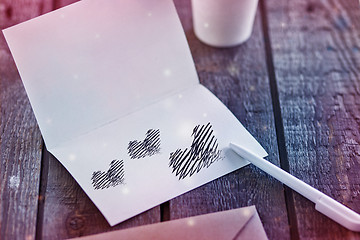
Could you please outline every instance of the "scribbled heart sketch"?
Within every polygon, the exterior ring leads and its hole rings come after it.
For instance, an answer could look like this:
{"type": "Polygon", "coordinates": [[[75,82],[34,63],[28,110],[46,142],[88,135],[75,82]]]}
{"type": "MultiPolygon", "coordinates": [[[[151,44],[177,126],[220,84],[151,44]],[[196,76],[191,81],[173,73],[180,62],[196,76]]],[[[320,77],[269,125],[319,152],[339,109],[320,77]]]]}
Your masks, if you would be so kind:
{"type": "Polygon", "coordinates": [[[124,164],[123,160],[114,160],[112,161],[111,161],[109,169],[105,172],[99,171],[94,172],[91,179],[94,189],[103,189],[116,186],[124,183],[124,164]]]}
{"type": "Polygon", "coordinates": [[[146,136],[143,141],[139,141],[135,140],[134,141],[130,141],[128,145],[128,153],[131,159],[136,159],[143,158],[147,156],[151,156],[160,152],[160,130],[158,129],[156,130],[150,129],[146,132],[146,136]]]}
{"type": "Polygon", "coordinates": [[[193,140],[190,148],[186,148],[185,150],[178,149],[174,152],[171,152],[169,159],[170,161],[168,166],[172,168],[172,172],[176,174],[179,178],[179,180],[183,179],[188,176],[192,176],[194,173],[198,173],[202,169],[209,166],[213,163],[221,158],[220,155],[221,151],[218,149],[218,145],[217,140],[213,134],[212,126],[209,122],[207,125],[197,125],[193,130],[192,134],[193,140]]]}

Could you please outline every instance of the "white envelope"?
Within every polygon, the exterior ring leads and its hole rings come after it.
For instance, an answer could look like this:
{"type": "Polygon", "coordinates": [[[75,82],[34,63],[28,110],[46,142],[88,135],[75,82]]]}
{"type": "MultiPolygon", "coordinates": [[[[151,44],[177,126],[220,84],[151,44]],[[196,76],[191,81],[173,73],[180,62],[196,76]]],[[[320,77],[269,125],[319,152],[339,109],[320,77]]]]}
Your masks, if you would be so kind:
{"type": "Polygon", "coordinates": [[[248,164],[226,147],[231,142],[244,146],[264,157],[267,153],[221,102],[209,91],[199,83],[189,49],[174,6],[170,0],[84,0],[4,30],[4,34],[17,66],[48,150],[63,164],[103,214],[110,224],[114,225],[168,200],[248,164]]]}
{"type": "Polygon", "coordinates": [[[105,239],[109,240],[116,239],[127,239],[146,240],[150,239],[165,240],[171,239],[173,240],[194,239],[198,240],[202,239],[207,240],[228,240],[247,239],[262,240],[267,239],[267,237],[257,212],[255,206],[250,206],[231,210],[207,214],[186,218],[164,222],[137,227],[82,237],[73,239],[84,240],[100,240],[105,239]]]}

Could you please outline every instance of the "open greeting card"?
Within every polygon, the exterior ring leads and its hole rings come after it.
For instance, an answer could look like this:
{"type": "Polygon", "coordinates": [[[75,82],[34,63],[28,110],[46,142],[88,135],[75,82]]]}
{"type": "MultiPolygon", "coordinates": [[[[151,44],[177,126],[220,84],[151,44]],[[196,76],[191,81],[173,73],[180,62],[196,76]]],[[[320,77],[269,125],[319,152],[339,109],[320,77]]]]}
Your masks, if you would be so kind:
{"type": "Polygon", "coordinates": [[[58,10],[4,30],[4,34],[14,58],[48,149],[72,175],[103,214],[110,224],[114,225],[177,196],[248,164],[228,148],[230,141],[243,146],[265,157],[266,152],[221,102],[209,91],[199,83],[185,36],[172,1],[167,0],[84,0],[58,10]]]}

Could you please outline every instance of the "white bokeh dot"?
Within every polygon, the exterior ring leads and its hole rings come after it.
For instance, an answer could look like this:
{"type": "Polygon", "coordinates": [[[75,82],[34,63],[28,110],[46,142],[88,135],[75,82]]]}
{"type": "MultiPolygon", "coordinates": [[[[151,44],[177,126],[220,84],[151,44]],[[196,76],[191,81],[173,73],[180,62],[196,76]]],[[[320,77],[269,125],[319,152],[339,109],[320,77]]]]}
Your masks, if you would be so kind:
{"type": "Polygon", "coordinates": [[[72,153],[68,155],[70,156],[67,158],[71,161],[75,161],[76,159],[76,155],[72,153]]]}
{"type": "Polygon", "coordinates": [[[172,71],[169,69],[164,69],[163,74],[165,77],[170,77],[172,75],[172,71]]]}
{"type": "Polygon", "coordinates": [[[195,220],[192,218],[191,218],[187,220],[187,224],[189,227],[193,227],[195,224],[195,220]]]}
{"type": "Polygon", "coordinates": [[[52,123],[52,119],[51,118],[47,118],[46,120],[46,124],[51,125],[52,123]]]}
{"type": "Polygon", "coordinates": [[[122,193],[125,195],[129,194],[129,189],[126,187],[125,186],[122,190],[122,193]]]}

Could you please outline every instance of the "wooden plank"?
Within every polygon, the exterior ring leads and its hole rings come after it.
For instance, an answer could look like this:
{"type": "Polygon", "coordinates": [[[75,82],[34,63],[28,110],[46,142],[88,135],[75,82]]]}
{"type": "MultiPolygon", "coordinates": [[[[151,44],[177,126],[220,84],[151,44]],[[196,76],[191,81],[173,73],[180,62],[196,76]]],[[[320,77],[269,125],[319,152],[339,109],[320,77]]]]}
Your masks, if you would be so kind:
{"type": "MultiPolygon", "coordinates": [[[[40,171],[42,143],[42,138],[22,83],[2,33],[0,39],[0,106],[1,110],[0,121],[0,139],[1,149],[0,172],[0,233],[1,239],[34,239],[36,234],[36,227],[40,171]]],[[[47,2],[39,1],[2,0],[0,4],[0,28],[2,29],[29,19],[49,10],[50,7],[47,2]]]]}
{"type": "Polygon", "coordinates": [[[57,9],[63,7],[64,7],[71,4],[76,2],[80,0],[54,0],[54,6],[55,4],[54,8],[57,9]]]}
{"type": "Polygon", "coordinates": [[[1,29],[4,29],[15,24],[17,24],[33,18],[45,13],[51,11],[53,7],[52,0],[1,0],[0,5],[0,25],[1,29]]]}
{"type": "MultiPolygon", "coordinates": [[[[206,46],[197,40],[193,32],[190,7],[190,1],[176,1],[176,5],[187,36],[201,83],[211,90],[235,115],[258,140],[270,154],[268,159],[279,166],[276,139],[267,71],[265,59],[264,46],[259,13],[257,15],[252,37],[245,43],[238,47],[226,49],[219,49],[206,46]]],[[[269,239],[286,239],[290,238],[283,188],[281,184],[253,166],[243,168],[192,191],[170,201],[170,218],[174,219],[217,211],[252,205],[256,205],[258,211],[269,239]]]]}
{"type": "MultiPolygon", "coordinates": [[[[271,0],[266,1],[275,70],[283,120],[287,151],[289,159],[291,173],[356,211],[360,213],[360,159],[359,155],[360,143],[359,123],[360,113],[359,101],[360,89],[359,85],[360,75],[360,21],[359,2],[355,0],[293,1],[284,1],[271,0]]],[[[360,234],[349,231],[324,216],[316,211],[313,204],[296,193],[294,197],[300,239],[360,239],[360,234]]]]}
{"type": "MultiPolygon", "coordinates": [[[[53,156],[46,152],[44,163],[47,169],[46,174],[46,182],[43,189],[44,197],[42,208],[42,224],[41,235],[43,239],[50,239],[55,237],[61,239],[88,235],[131,227],[158,222],[160,221],[160,205],[111,228],[100,212],[68,172],[53,156]]],[[[71,0],[55,1],[55,8],[63,7],[77,1],[71,0]]]]}

